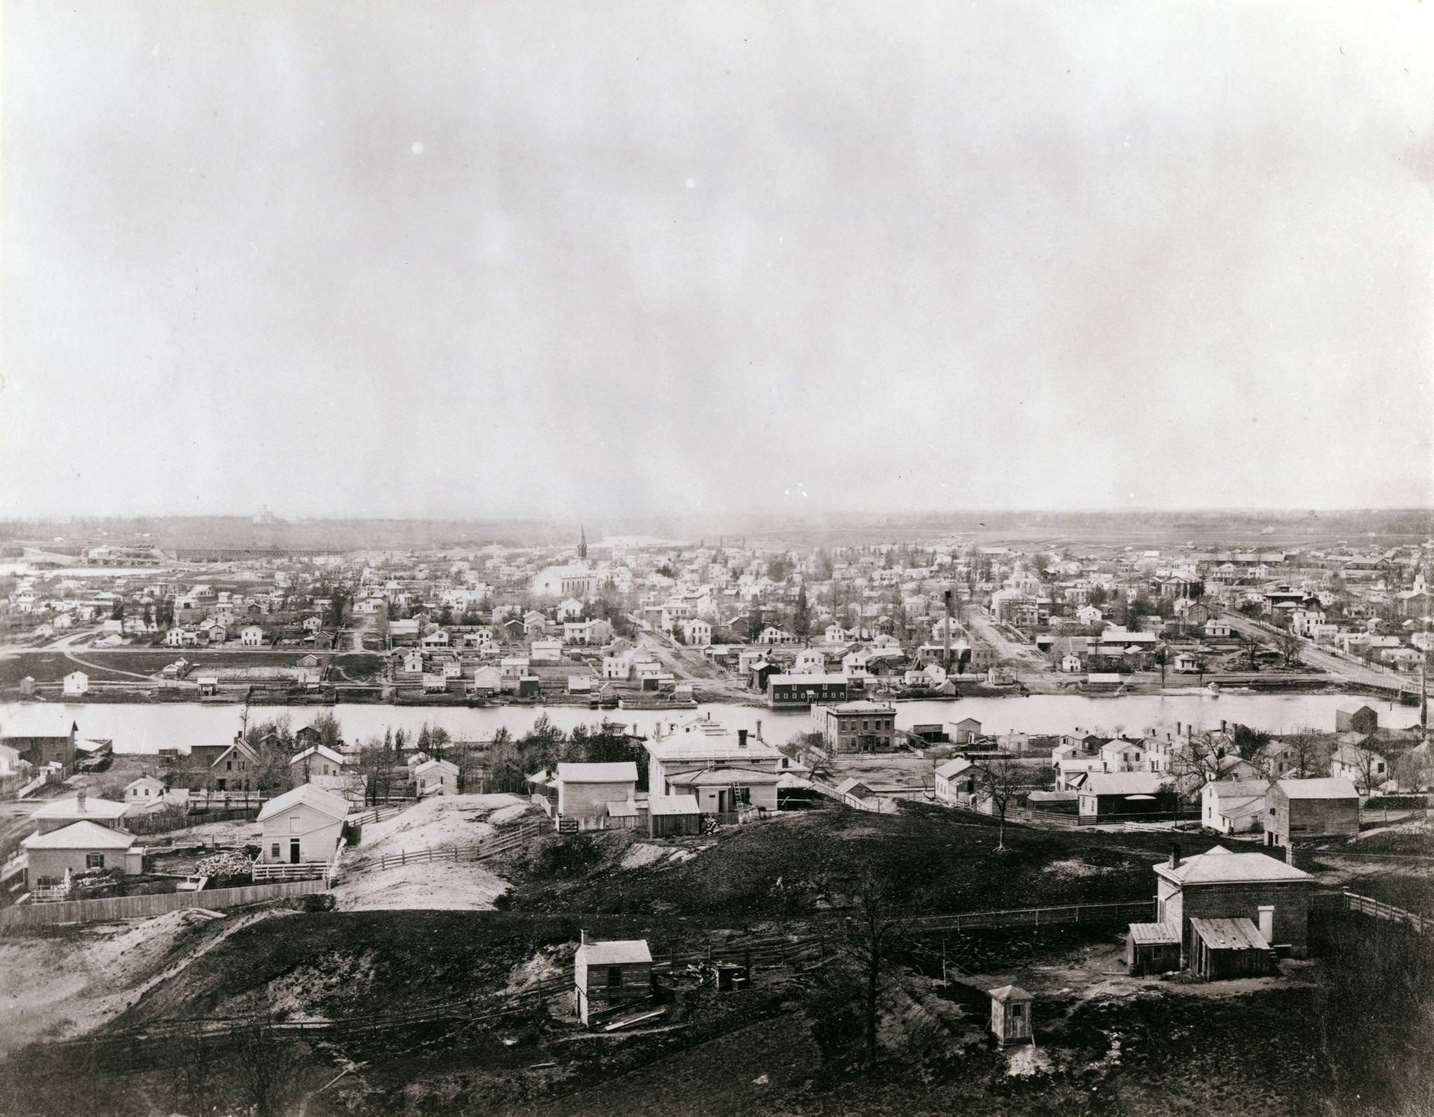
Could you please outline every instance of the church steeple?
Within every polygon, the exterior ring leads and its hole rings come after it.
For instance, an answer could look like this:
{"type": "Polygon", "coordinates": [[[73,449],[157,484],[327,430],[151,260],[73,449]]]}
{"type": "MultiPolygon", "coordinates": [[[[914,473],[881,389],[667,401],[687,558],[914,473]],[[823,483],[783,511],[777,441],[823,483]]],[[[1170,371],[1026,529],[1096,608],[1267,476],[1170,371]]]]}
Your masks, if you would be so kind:
{"type": "Polygon", "coordinates": [[[586,561],[588,554],[588,550],[585,533],[585,526],[580,524],[580,541],[578,549],[578,558],[582,561],[586,561]]]}

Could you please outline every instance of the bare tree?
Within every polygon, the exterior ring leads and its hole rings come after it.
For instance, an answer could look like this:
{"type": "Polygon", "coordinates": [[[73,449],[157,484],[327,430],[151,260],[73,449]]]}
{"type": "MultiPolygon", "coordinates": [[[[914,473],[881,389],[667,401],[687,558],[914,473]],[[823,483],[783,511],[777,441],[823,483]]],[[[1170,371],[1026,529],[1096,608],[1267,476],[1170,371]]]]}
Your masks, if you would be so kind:
{"type": "Polygon", "coordinates": [[[998,840],[996,848],[997,852],[1005,850],[1004,837],[1007,813],[1011,805],[1038,785],[1031,770],[1009,757],[1003,757],[976,765],[978,776],[982,789],[991,802],[994,814],[998,821],[998,840]]]}
{"type": "Polygon", "coordinates": [[[1276,773],[1276,777],[1307,778],[1326,772],[1328,767],[1327,751],[1321,743],[1321,735],[1313,728],[1303,727],[1280,738],[1280,767],[1282,771],[1276,773]]]}
{"type": "Polygon", "coordinates": [[[239,1087],[253,1108],[257,1117],[277,1117],[287,1111],[287,1103],[294,1091],[296,1074],[305,1063],[305,1050],[303,1044],[280,1033],[271,1024],[256,1022],[233,1032],[229,1049],[231,1061],[239,1087]]]}
{"type": "Polygon", "coordinates": [[[1202,733],[1182,740],[1170,752],[1170,773],[1176,789],[1182,796],[1197,793],[1205,784],[1219,781],[1227,769],[1231,756],[1237,756],[1226,734],[1202,733]]]}
{"type": "Polygon", "coordinates": [[[1290,630],[1282,630],[1275,636],[1275,645],[1282,657],[1285,668],[1289,667],[1300,661],[1301,638],[1290,630]]]}
{"type": "Polygon", "coordinates": [[[835,943],[837,951],[860,970],[863,980],[862,1008],[865,1057],[868,1067],[876,1062],[881,981],[891,965],[892,949],[902,927],[901,911],[891,875],[869,862],[862,862],[853,873],[833,879],[828,886],[828,891],[842,894],[851,901],[852,914],[846,918],[835,943]]]}

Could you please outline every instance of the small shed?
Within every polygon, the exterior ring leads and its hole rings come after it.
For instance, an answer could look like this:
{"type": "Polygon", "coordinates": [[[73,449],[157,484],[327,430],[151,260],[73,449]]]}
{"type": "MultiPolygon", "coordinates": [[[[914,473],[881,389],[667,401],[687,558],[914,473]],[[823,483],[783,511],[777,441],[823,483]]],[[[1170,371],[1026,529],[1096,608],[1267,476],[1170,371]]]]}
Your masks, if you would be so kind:
{"type": "Polygon", "coordinates": [[[666,837],[699,834],[701,827],[701,813],[697,797],[691,794],[677,795],[651,795],[649,799],[649,832],[652,837],[666,837]]]}
{"type": "Polygon", "coordinates": [[[1033,996],[1017,986],[1006,985],[990,991],[991,1003],[991,1031],[1000,1046],[1034,1042],[1032,1019],[1033,996]]]}
{"type": "Polygon", "coordinates": [[[652,957],[646,940],[621,940],[590,942],[584,938],[574,957],[574,975],[578,1014],[584,1024],[589,1023],[590,1016],[605,1009],[647,1000],[651,994],[652,957]]]}
{"type": "Polygon", "coordinates": [[[1126,962],[1131,976],[1138,976],[1178,971],[1181,967],[1181,935],[1179,926],[1165,923],[1131,923],[1128,928],[1126,962]]]}
{"type": "Polygon", "coordinates": [[[1192,918],[1190,922],[1192,934],[1191,972],[1207,981],[1266,975],[1274,971],[1273,953],[1265,938],[1248,918],[1226,918],[1212,919],[1192,918]]]}

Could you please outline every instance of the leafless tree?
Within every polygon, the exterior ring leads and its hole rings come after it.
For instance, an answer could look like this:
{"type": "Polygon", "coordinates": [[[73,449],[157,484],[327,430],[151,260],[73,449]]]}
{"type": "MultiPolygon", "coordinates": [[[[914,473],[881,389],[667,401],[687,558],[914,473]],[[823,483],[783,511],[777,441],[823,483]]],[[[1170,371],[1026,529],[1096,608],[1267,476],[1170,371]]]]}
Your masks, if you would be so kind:
{"type": "Polygon", "coordinates": [[[845,920],[835,942],[836,950],[856,966],[863,978],[862,1012],[865,1057],[868,1067],[876,1062],[881,983],[890,966],[892,949],[903,928],[900,904],[894,891],[890,874],[881,871],[873,864],[864,861],[854,872],[831,880],[829,891],[843,894],[851,903],[851,913],[845,920]]]}
{"type": "Polygon", "coordinates": [[[1290,630],[1282,630],[1275,636],[1275,645],[1282,657],[1285,667],[1290,667],[1300,660],[1301,641],[1300,637],[1290,630]]]}
{"type": "Polygon", "coordinates": [[[1202,733],[1180,740],[1170,752],[1170,773],[1177,791],[1184,795],[1196,793],[1207,783],[1220,781],[1227,767],[1230,756],[1235,755],[1232,745],[1225,734],[1202,733]]]}
{"type": "Polygon", "coordinates": [[[1328,762],[1327,750],[1322,746],[1319,732],[1311,728],[1303,727],[1280,738],[1282,773],[1276,773],[1277,778],[1307,778],[1327,772],[1328,762]]]}
{"type": "Polygon", "coordinates": [[[1030,769],[1011,758],[1003,757],[976,765],[978,776],[982,790],[991,801],[993,812],[998,821],[998,834],[997,851],[1005,851],[1004,837],[1007,814],[1010,806],[1038,785],[1035,775],[1030,769]]]}
{"type": "Polygon", "coordinates": [[[287,1111],[287,1105],[296,1085],[295,1079],[305,1060],[305,1049],[302,1043],[280,1033],[271,1024],[256,1022],[233,1033],[229,1047],[230,1060],[240,1089],[258,1117],[277,1117],[287,1111]]]}

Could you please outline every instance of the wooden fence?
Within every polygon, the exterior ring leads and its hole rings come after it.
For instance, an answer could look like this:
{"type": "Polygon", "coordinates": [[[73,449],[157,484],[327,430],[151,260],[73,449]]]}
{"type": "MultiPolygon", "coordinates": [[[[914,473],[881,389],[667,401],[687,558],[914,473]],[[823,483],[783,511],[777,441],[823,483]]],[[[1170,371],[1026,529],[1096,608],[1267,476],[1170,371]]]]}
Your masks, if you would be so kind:
{"type": "Polygon", "coordinates": [[[416,800],[411,800],[406,803],[394,805],[373,807],[357,815],[351,815],[347,817],[346,822],[351,825],[361,826],[377,823],[391,817],[404,810],[416,800]]]}
{"type": "Polygon", "coordinates": [[[1050,926],[1062,924],[1144,922],[1153,921],[1156,905],[1154,898],[1145,900],[1102,902],[1017,909],[993,910],[921,917],[900,921],[901,925],[912,933],[922,933],[1025,926],[1050,926]]]}
{"type": "Polygon", "coordinates": [[[1406,925],[1421,935],[1429,931],[1434,931],[1434,917],[1422,916],[1346,890],[1343,894],[1347,910],[1406,925]]]}
{"type": "Polygon", "coordinates": [[[245,886],[197,892],[164,893],[14,906],[0,911],[0,930],[74,922],[101,922],[125,919],[146,918],[188,908],[222,908],[240,906],[281,898],[324,892],[327,886],[321,878],[308,881],[245,886]]]}
{"type": "Polygon", "coordinates": [[[549,827],[541,822],[527,824],[501,837],[484,842],[423,848],[416,850],[401,850],[395,853],[376,855],[359,855],[357,864],[382,870],[397,865],[418,864],[436,861],[458,862],[483,860],[522,846],[538,833],[547,831],[549,827]]]}

